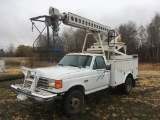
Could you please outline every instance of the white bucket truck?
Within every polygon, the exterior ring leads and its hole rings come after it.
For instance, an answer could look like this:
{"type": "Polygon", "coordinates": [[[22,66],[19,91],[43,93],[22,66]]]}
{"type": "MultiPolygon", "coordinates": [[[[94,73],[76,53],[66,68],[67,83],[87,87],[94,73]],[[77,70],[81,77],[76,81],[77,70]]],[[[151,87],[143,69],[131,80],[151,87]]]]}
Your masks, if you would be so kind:
{"type": "Polygon", "coordinates": [[[50,7],[49,12],[49,16],[39,16],[31,19],[31,21],[38,21],[39,18],[45,17],[44,21],[47,27],[50,26],[54,27],[53,32],[55,38],[58,31],[58,22],[61,21],[67,25],[85,29],[89,31],[86,35],[81,53],[72,53],[66,54],[60,62],[55,66],[33,69],[22,67],[22,70],[25,76],[24,83],[22,84],[12,84],[11,87],[17,94],[17,98],[24,100],[35,100],[41,102],[48,102],[53,101],[60,98],[62,99],[62,107],[64,111],[67,115],[72,116],[77,114],[82,111],[83,106],[84,102],[84,96],[91,93],[105,89],[111,87],[121,87],[121,88],[125,94],[130,94],[132,87],[135,87],[136,81],[138,78],[138,55],[126,55],[126,47],[122,41],[119,34],[117,30],[112,30],[108,27],[79,16],[72,13],[65,13],[61,14],[56,8],[50,7]],[[91,33],[93,35],[97,42],[85,51],[84,50],[87,38],[91,33]],[[101,34],[108,36],[102,38],[101,34]]]}

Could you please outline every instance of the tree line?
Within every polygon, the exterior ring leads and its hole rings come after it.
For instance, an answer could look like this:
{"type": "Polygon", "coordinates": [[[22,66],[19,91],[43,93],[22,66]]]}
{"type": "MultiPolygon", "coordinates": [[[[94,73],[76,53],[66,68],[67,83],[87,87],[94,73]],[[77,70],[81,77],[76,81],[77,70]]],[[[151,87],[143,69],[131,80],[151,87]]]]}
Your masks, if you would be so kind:
{"type": "Polygon", "coordinates": [[[145,26],[137,26],[135,22],[131,21],[127,22],[129,23],[121,24],[118,29],[121,35],[122,39],[125,43],[127,46],[127,54],[138,54],[140,58],[141,57],[147,57],[150,61],[151,62],[159,62],[160,60],[160,14],[158,13],[156,13],[153,18],[152,18],[150,23],[145,26]]]}

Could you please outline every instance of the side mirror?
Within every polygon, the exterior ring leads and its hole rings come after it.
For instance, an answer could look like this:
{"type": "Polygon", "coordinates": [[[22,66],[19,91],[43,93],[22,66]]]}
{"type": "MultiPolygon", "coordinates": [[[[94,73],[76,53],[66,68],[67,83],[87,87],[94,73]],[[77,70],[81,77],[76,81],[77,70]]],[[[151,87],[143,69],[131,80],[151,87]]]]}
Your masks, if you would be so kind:
{"type": "Polygon", "coordinates": [[[115,30],[109,30],[108,35],[108,47],[110,42],[112,39],[115,39],[115,30]]]}
{"type": "Polygon", "coordinates": [[[106,65],[106,70],[111,70],[111,65],[112,64],[108,63],[106,65]]]}

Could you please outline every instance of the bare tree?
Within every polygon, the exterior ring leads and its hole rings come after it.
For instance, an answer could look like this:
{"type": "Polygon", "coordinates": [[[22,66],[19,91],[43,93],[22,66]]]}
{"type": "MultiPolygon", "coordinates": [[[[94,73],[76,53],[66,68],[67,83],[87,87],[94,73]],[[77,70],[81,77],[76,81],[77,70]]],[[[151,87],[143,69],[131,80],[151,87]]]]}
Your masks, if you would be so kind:
{"type": "Polygon", "coordinates": [[[139,42],[139,44],[138,53],[140,57],[148,57],[148,55],[151,60],[151,58],[149,50],[149,44],[147,44],[148,42],[148,34],[146,28],[147,27],[141,26],[139,28],[138,26],[137,35],[137,39],[139,42]]]}
{"type": "Polygon", "coordinates": [[[5,53],[3,49],[0,49],[0,57],[4,57],[5,55],[5,53]]]}
{"type": "Polygon", "coordinates": [[[64,29],[60,37],[61,37],[63,42],[65,51],[69,51],[71,49],[75,47],[75,43],[73,35],[74,35],[75,31],[72,27],[68,27],[70,28],[64,28],[64,29]]]}
{"type": "Polygon", "coordinates": [[[122,39],[125,43],[127,47],[127,54],[133,54],[137,52],[139,46],[139,42],[137,40],[137,27],[135,22],[131,21],[127,22],[129,23],[121,24],[119,27],[119,31],[121,35],[122,39]]]}
{"type": "MultiPolygon", "coordinates": [[[[85,37],[85,36],[87,33],[87,31],[82,29],[75,29],[71,27],[69,28],[65,28],[62,33],[61,36],[62,39],[64,44],[65,50],[66,51],[70,51],[72,49],[82,49],[85,37]]],[[[91,36],[88,36],[87,40],[86,45],[85,47],[89,48],[95,41],[94,37],[90,35],[91,36]]]]}
{"type": "Polygon", "coordinates": [[[148,42],[150,46],[150,51],[153,58],[155,58],[154,61],[154,62],[158,62],[159,61],[160,53],[160,14],[158,13],[156,13],[150,24],[147,26],[148,38],[148,42]]]}
{"type": "Polygon", "coordinates": [[[15,48],[13,43],[10,43],[8,47],[7,48],[7,54],[9,57],[13,57],[14,56],[15,48]]]}

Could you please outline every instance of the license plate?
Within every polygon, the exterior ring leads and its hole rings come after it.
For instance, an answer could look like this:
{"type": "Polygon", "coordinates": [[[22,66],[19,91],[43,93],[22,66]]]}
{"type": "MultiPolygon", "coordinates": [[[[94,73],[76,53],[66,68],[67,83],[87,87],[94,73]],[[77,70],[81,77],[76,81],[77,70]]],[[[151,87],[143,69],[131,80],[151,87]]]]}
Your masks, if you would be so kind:
{"type": "Polygon", "coordinates": [[[27,99],[27,96],[25,94],[21,93],[20,92],[17,96],[17,98],[23,101],[27,99]]]}

